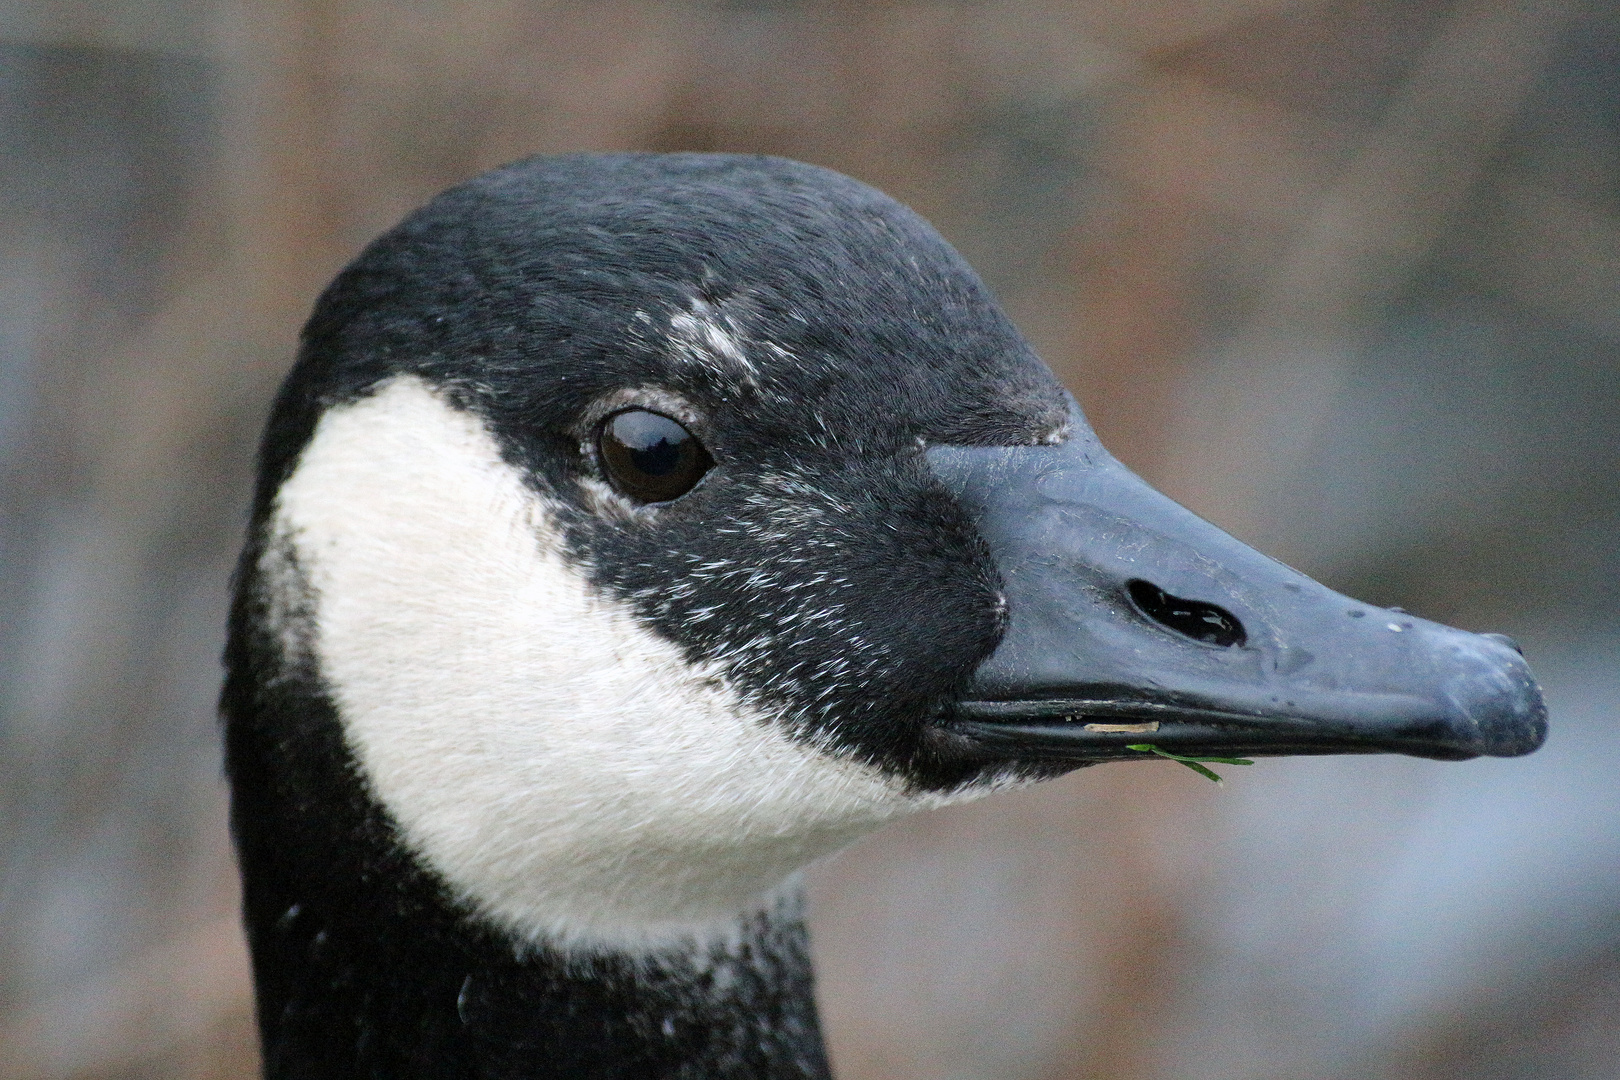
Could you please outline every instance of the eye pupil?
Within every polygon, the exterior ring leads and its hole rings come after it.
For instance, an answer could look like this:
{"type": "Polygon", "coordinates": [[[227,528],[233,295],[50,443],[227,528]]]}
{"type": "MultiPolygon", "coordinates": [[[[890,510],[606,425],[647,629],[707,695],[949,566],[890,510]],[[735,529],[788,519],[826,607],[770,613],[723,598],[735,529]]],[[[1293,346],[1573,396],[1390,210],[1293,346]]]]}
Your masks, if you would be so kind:
{"type": "Polygon", "coordinates": [[[663,477],[675,471],[680,465],[682,444],[661,438],[657,442],[638,448],[631,444],[630,459],[634,467],[652,476],[663,477]]]}
{"type": "Polygon", "coordinates": [[[664,415],[641,409],[629,409],[613,415],[604,422],[598,437],[599,456],[608,478],[623,493],[642,502],[663,502],[672,500],[690,491],[714,463],[700,442],[680,423],[664,415]]]}

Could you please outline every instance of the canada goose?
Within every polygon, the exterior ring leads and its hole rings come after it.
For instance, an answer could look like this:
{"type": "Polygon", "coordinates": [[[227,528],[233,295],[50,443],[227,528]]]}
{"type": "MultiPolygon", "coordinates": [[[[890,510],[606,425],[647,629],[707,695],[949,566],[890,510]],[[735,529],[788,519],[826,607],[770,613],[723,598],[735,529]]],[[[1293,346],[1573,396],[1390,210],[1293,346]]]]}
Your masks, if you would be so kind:
{"type": "Polygon", "coordinates": [[[687,154],[537,157],[447,191],[369,247],[321,296],[266,431],[249,540],[238,571],[222,707],[267,1077],[825,1077],[796,872],[888,820],[1108,760],[1149,757],[1141,743],[1187,754],[1405,753],[1440,758],[1523,754],[1541,744],[1546,712],[1525,663],[1509,644],[1346,599],[1242,545],[1150,489],[1105,453],[1068,396],[955,252],[919,217],[871,188],[822,169],[773,158],[687,154]]]}

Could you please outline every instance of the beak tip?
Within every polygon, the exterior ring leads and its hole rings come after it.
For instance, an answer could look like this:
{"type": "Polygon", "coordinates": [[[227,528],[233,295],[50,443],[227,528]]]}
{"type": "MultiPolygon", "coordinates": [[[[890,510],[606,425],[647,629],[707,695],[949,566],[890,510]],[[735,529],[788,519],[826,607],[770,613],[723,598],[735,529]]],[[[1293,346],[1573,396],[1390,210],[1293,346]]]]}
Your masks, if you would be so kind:
{"type": "Polygon", "coordinates": [[[1502,640],[1501,635],[1478,635],[1481,640],[1491,643],[1479,652],[1478,662],[1467,666],[1467,673],[1451,696],[1472,736],[1470,741],[1480,755],[1495,757],[1516,757],[1531,753],[1543,746],[1548,732],[1548,712],[1542,692],[1516,642],[1502,640]]]}
{"type": "Polygon", "coordinates": [[[1482,753],[1492,757],[1518,757],[1534,752],[1544,744],[1548,733],[1548,713],[1539,693],[1532,684],[1524,706],[1514,709],[1511,715],[1504,717],[1489,725],[1482,725],[1482,753]]]}

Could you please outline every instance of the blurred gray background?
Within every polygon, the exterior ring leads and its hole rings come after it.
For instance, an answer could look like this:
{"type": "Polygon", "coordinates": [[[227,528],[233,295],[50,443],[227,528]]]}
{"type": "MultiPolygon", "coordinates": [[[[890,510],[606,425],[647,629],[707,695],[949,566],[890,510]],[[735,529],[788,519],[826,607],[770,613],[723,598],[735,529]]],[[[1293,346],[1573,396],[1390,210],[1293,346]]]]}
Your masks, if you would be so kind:
{"type": "Polygon", "coordinates": [[[1117,765],[890,828],[815,872],[813,905],[826,1025],[843,1080],[1590,1080],[1620,1077],[1620,135],[1620,12],[1610,0],[965,0],[911,3],[742,0],[3,0],[0,4],[0,1078],[248,1078],[256,1062],[213,712],[229,567],[241,534],[255,433],[316,290],[367,239],[445,185],[529,152],[618,148],[770,151],[825,164],[881,186],[933,219],[979,268],[1124,461],[1200,513],[1339,589],[1447,622],[1517,635],[1545,682],[1555,725],[1547,748],[1530,759],[1449,764],[1403,759],[1281,760],[1233,770],[1221,790],[1172,763],[1117,765]]]}

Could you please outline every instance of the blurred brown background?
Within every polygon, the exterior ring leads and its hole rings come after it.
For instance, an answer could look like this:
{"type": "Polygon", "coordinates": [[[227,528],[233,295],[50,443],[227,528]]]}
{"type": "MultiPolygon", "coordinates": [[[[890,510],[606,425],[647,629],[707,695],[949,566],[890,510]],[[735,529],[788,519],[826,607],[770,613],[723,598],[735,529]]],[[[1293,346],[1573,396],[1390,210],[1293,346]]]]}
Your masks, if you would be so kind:
{"type": "Polygon", "coordinates": [[[815,926],[828,1035],[843,1080],[1512,1080],[1620,1078],[1620,87],[1620,11],[1606,0],[1074,0],[963,0],[926,3],[465,0],[3,0],[0,9],[0,1078],[250,1077],[255,1059],[213,714],[227,575],[241,533],[255,432],[316,290],[367,239],[445,185],[530,152],[618,148],[764,151],[826,164],[883,187],[932,219],[978,267],[1123,459],[1201,513],[1340,589],[1446,621],[1519,635],[1545,681],[1557,725],[1547,750],[1523,761],[1447,765],[1403,759],[1263,761],[1217,789],[1172,763],[1114,766],[889,829],[815,873],[815,926]]]}

